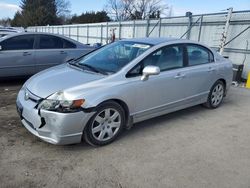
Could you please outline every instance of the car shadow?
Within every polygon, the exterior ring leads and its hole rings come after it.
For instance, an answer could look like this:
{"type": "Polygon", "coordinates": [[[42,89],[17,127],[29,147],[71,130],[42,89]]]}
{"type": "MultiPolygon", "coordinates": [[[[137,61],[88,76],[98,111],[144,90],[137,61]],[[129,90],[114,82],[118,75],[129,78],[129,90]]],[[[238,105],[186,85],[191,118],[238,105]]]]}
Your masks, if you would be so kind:
{"type": "MultiPolygon", "coordinates": [[[[174,112],[160,116],[150,119],[137,123],[134,124],[131,129],[128,130],[123,132],[114,142],[108,145],[102,147],[113,147],[113,145],[119,145],[122,141],[123,139],[127,139],[132,137],[137,134],[138,134],[143,131],[147,132],[147,130],[149,130],[155,127],[155,128],[159,128],[163,126],[169,129],[174,126],[177,126],[174,122],[180,119],[187,119],[187,120],[193,117],[192,115],[198,116],[199,117],[203,117],[206,112],[210,110],[213,111],[220,110],[220,108],[211,110],[211,109],[206,108],[201,105],[197,105],[192,107],[191,107],[174,112]]],[[[61,145],[59,150],[63,149],[63,150],[75,152],[84,151],[93,151],[100,147],[94,147],[87,144],[83,139],[82,143],[69,145],[62,146],[61,145]]],[[[231,99],[233,97],[226,97],[222,105],[222,107],[227,108],[233,105],[234,105],[235,101],[231,99]]],[[[181,127],[184,124],[180,124],[181,127]]]]}
{"type": "MultiPolygon", "coordinates": [[[[171,126],[176,126],[171,123],[171,122],[181,118],[181,119],[190,117],[193,114],[204,113],[204,111],[209,110],[199,105],[192,107],[174,112],[164,115],[147,120],[143,121],[139,123],[135,123],[132,127],[132,128],[128,130],[123,132],[114,142],[108,145],[101,147],[109,147],[113,145],[114,144],[119,144],[122,140],[137,134],[142,131],[147,131],[147,129],[151,129],[153,127],[159,127],[163,125],[168,127],[169,128],[173,127],[171,126]]],[[[64,146],[60,146],[65,150],[69,151],[90,150],[94,150],[99,147],[95,147],[91,146],[84,141],[82,143],[69,145],[64,146]]]]}
{"type": "Polygon", "coordinates": [[[0,81],[0,87],[9,87],[22,85],[30,78],[28,77],[23,77],[19,78],[3,78],[5,79],[1,78],[0,81]]]}
{"type": "Polygon", "coordinates": [[[122,134],[120,138],[133,135],[133,134],[137,134],[138,131],[139,133],[142,129],[144,130],[148,128],[149,129],[151,129],[153,127],[157,127],[162,125],[163,124],[169,128],[170,128],[173,126],[170,122],[174,121],[174,120],[187,118],[191,116],[192,116],[192,114],[202,113],[205,111],[203,110],[208,110],[200,105],[196,105],[198,106],[195,106],[181,110],[167,114],[153,118],[137,123],[134,124],[130,130],[124,132],[124,134],[122,134]]]}

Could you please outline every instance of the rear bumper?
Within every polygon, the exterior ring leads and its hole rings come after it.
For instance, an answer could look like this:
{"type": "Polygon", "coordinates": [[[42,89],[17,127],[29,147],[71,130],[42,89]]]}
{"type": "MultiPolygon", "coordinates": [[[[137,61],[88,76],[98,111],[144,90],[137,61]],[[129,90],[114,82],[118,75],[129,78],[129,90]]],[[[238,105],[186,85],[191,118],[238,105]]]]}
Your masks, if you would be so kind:
{"type": "Polygon", "coordinates": [[[17,106],[18,112],[21,118],[21,121],[25,128],[34,135],[47,142],[53,144],[60,145],[64,145],[76,143],[80,143],[82,139],[82,133],[87,123],[93,114],[95,112],[87,113],[83,112],[69,113],[61,113],[42,110],[38,113],[36,106],[37,104],[33,101],[24,99],[24,92],[25,91],[21,90],[18,95],[17,100],[17,106]]]}

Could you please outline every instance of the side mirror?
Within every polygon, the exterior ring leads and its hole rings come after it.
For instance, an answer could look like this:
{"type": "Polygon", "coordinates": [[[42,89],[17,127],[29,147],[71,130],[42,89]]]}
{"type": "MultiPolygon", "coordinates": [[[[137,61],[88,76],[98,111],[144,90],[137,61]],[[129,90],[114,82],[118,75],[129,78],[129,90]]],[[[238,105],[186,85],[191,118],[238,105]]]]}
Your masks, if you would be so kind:
{"type": "Polygon", "coordinates": [[[160,74],[160,68],[157,66],[148,65],[150,66],[146,66],[143,70],[143,74],[141,78],[142,81],[144,81],[148,80],[149,76],[153,75],[157,75],[160,74]]]}
{"type": "Polygon", "coordinates": [[[0,44],[0,52],[2,50],[2,46],[0,44]]]}

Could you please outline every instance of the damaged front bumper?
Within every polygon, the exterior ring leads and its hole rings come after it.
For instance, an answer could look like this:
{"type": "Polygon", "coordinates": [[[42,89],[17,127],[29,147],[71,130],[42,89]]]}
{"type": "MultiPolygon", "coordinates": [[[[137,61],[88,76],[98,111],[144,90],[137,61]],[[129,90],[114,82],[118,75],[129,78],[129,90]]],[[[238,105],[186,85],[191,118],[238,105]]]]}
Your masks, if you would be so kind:
{"type": "Polygon", "coordinates": [[[82,111],[73,113],[62,113],[43,110],[38,111],[37,106],[39,98],[33,94],[28,99],[25,95],[25,91],[21,90],[18,95],[16,103],[18,112],[21,118],[21,121],[25,128],[29,130],[32,134],[49,143],[59,145],[63,145],[76,143],[80,143],[82,139],[82,134],[85,127],[87,123],[93,114],[94,112],[87,113],[82,111]]]}

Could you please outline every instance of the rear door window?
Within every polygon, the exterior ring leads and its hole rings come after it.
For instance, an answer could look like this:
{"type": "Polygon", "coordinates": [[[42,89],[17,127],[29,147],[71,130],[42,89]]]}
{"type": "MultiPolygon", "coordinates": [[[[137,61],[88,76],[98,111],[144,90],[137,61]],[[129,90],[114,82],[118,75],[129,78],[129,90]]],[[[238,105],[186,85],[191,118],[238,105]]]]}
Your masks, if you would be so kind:
{"type": "Polygon", "coordinates": [[[0,43],[2,50],[28,50],[33,49],[34,43],[35,38],[34,35],[21,35],[23,36],[18,36],[8,39],[7,39],[0,43]]]}
{"type": "Polygon", "coordinates": [[[189,66],[193,66],[197,65],[206,64],[214,61],[213,58],[213,54],[207,48],[197,45],[187,45],[187,51],[189,66]]]}
{"type": "Polygon", "coordinates": [[[63,39],[62,38],[63,42],[63,48],[67,49],[71,49],[76,48],[76,44],[73,43],[67,40],[63,39]]]}
{"type": "Polygon", "coordinates": [[[60,38],[55,36],[45,35],[41,35],[40,38],[39,49],[62,49],[64,46],[63,40],[60,38]]]}

